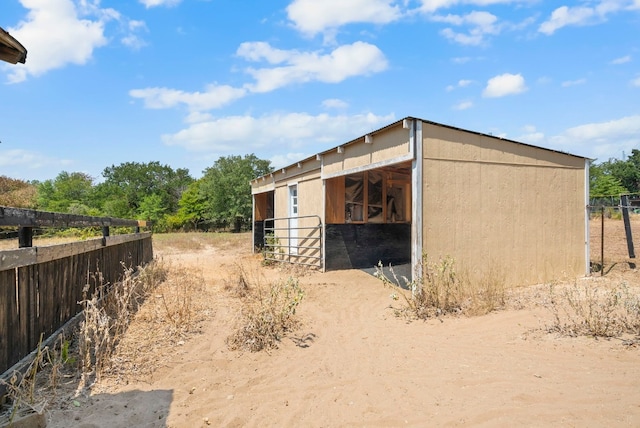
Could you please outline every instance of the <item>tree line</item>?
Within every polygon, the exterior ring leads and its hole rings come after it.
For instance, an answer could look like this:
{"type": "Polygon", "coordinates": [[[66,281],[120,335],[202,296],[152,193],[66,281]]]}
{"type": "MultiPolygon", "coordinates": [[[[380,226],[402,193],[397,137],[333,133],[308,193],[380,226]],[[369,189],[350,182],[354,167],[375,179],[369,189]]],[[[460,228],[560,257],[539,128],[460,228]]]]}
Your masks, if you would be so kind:
{"type": "Polygon", "coordinates": [[[640,150],[633,149],[631,153],[626,160],[616,159],[612,159],[596,164],[592,164],[590,168],[590,195],[591,203],[603,203],[609,200],[614,201],[621,195],[640,195],[640,150]]]}
{"type": "Polygon", "coordinates": [[[239,231],[250,223],[252,216],[252,204],[250,180],[273,171],[270,161],[257,158],[253,153],[249,155],[221,157],[210,167],[205,169],[201,178],[195,179],[189,174],[189,170],[181,168],[175,169],[155,161],[146,163],[128,162],[104,168],[100,182],[86,173],[62,171],[53,179],[31,182],[0,176],[0,205],[74,214],[151,220],[156,231],[184,230],[206,230],[228,228],[239,231]]]}

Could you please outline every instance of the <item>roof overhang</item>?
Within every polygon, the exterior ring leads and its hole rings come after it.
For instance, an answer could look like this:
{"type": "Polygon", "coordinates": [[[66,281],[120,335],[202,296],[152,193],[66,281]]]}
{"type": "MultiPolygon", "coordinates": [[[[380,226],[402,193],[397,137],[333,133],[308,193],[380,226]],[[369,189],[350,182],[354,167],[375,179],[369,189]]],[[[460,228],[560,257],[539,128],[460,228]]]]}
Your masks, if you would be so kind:
{"type": "Polygon", "coordinates": [[[7,32],[4,29],[0,28],[0,60],[2,60],[13,64],[22,63],[24,64],[26,60],[27,52],[26,48],[7,32]]]}

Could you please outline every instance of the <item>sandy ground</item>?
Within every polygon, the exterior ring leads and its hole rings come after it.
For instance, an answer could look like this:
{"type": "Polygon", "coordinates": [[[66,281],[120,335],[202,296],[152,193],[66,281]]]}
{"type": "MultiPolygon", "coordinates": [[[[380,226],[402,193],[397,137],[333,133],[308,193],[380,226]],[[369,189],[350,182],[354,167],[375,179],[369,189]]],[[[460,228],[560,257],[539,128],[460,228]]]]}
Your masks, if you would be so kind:
{"type": "MultiPolygon", "coordinates": [[[[299,279],[306,293],[298,312],[303,325],[276,350],[256,353],[230,351],[224,343],[236,320],[237,300],[222,290],[225,275],[238,262],[267,281],[291,273],[280,269],[260,267],[260,258],[249,254],[248,245],[222,249],[207,246],[179,251],[165,245],[155,250],[163,259],[201,271],[211,297],[209,314],[200,331],[161,355],[161,366],[151,375],[122,384],[106,377],[90,396],[74,397],[75,404],[48,410],[49,427],[266,427],[369,427],[478,426],[578,426],[583,427],[640,426],[640,349],[636,346],[624,346],[619,339],[568,338],[546,333],[544,327],[551,323],[551,313],[538,303],[545,299],[545,286],[527,288],[510,308],[479,317],[457,317],[409,322],[394,315],[388,287],[361,270],[303,274],[299,279]]],[[[611,280],[640,284],[638,274],[621,256],[616,268],[609,272],[611,280]]],[[[579,280],[596,283],[603,280],[594,277],[579,280]]]]}

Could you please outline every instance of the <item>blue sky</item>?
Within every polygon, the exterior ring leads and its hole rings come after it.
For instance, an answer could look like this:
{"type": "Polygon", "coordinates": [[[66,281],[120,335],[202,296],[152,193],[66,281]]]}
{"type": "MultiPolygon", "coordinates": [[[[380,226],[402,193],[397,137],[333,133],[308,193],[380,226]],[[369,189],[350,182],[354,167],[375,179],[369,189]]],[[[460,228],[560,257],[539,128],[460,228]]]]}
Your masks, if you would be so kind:
{"type": "Polygon", "coordinates": [[[603,160],[622,157],[640,146],[640,0],[549,1],[531,0],[276,0],[265,1],[191,0],[1,0],[0,24],[28,49],[26,65],[0,64],[0,175],[30,180],[53,179],[61,170],[86,172],[99,180],[103,168],[129,161],[157,161],[175,168],[187,168],[196,179],[221,156],[254,154],[280,167],[348,141],[408,115],[603,160]]]}

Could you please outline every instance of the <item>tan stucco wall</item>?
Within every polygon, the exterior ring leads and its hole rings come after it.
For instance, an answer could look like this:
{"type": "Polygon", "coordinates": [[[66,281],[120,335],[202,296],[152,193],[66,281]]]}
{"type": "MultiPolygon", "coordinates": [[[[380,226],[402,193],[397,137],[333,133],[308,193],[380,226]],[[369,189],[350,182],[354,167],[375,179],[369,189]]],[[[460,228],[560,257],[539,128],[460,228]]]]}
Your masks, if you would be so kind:
{"type": "Polygon", "coordinates": [[[423,251],[432,261],[444,256],[453,256],[459,268],[478,278],[491,268],[498,270],[510,285],[538,283],[565,277],[584,276],[585,269],[585,159],[509,142],[490,137],[423,123],[423,251]]]}

